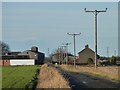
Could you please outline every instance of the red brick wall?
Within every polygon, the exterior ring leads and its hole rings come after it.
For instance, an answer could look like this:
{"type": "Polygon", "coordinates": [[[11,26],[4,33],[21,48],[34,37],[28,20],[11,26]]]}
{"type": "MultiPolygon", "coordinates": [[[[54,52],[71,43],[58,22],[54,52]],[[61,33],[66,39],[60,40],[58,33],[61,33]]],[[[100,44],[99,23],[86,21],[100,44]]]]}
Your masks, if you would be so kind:
{"type": "Polygon", "coordinates": [[[0,66],[10,66],[10,60],[0,60],[0,66]]]}
{"type": "Polygon", "coordinates": [[[3,60],[0,60],[0,66],[4,65],[3,64],[3,60]]]}
{"type": "Polygon", "coordinates": [[[3,65],[6,66],[10,66],[10,60],[4,60],[3,65]]]}

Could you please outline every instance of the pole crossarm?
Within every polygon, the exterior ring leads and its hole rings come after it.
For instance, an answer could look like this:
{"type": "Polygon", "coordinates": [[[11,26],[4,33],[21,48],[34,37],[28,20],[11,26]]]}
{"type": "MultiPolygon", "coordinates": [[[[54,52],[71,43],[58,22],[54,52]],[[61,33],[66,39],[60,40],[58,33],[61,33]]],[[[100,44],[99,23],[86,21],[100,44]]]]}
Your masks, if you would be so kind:
{"type": "Polygon", "coordinates": [[[62,43],[63,45],[67,45],[65,46],[72,44],[70,43],[62,43]]]}
{"type": "Polygon", "coordinates": [[[107,11],[107,7],[105,10],[87,10],[85,7],[84,11],[85,9],[85,12],[90,12],[94,14],[94,15],[99,13],[102,12],[106,12],[107,11]]]}
{"type": "Polygon", "coordinates": [[[82,33],[72,33],[74,34],[66,33],[69,35],[80,35],[82,33]]]}

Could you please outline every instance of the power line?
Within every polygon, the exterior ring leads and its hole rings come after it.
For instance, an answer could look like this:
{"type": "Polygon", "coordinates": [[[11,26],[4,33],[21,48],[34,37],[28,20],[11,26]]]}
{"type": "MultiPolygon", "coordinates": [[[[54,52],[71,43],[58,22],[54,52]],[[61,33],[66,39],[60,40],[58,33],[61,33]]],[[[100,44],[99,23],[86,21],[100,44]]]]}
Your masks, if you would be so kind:
{"type": "Polygon", "coordinates": [[[85,12],[89,12],[93,13],[95,17],[94,16],[95,20],[95,31],[94,29],[95,41],[94,40],[95,47],[94,45],[95,49],[95,69],[97,66],[97,17],[98,13],[102,12],[106,12],[107,11],[107,7],[106,10],[100,10],[102,11],[97,10],[93,10],[93,11],[86,10],[86,7],[85,10],[84,8],[85,12]]]}
{"type": "Polygon", "coordinates": [[[66,33],[69,35],[73,36],[74,44],[74,67],[76,64],[76,51],[75,38],[76,36],[82,34],[80,33],[72,33],[74,34],[66,33]]]}

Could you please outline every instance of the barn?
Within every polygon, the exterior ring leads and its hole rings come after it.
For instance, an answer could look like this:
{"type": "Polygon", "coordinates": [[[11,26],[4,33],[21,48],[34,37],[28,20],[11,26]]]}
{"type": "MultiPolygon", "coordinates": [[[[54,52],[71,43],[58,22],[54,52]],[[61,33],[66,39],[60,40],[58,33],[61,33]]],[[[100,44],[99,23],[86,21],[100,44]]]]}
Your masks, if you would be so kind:
{"type": "Polygon", "coordinates": [[[30,59],[29,56],[23,55],[18,55],[20,56],[16,55],[18,56],[12,55],[3,55],[1,60],[0,61],[0,66],[7,66],[20,65],[35,65],[34,62],[35,64],[35,60],[34,59],[30,59]]]}
{"type": "Polygon", "coordinates": [[[31,50],[27,50],[17,54],[20,55],[25,55],[29,56],[30,59],[34,59],[35,61],[36,66],[38,64],[39,65],[44,63],[45,54],[41,52],[38,51],[38,47],[34,46],[30,48],[32,49],[31,50]]]}
{"type": "Polygon", "coordinates": [[[10,52],[2,55],[2,59],[0,61],[0,66],[6,66],[21,65],[40,65],[44,63],[44,59],[45,57],[44,53],[40,52],[38,52],[38,48],[34,46],[34,47],[31,48],[31,50],[27,50],[22,52],[10,52]]]}

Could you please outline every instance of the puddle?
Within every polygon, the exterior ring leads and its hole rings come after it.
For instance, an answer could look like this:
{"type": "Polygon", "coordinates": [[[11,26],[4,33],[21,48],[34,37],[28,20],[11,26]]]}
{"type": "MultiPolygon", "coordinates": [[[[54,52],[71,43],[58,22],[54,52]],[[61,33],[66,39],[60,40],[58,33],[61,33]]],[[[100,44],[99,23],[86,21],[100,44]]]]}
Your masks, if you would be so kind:
{"type": "Polygon", "coordinates": [[[82,81],[82,83],[86,84],[87,82],[86,81],[82,81]]]}

